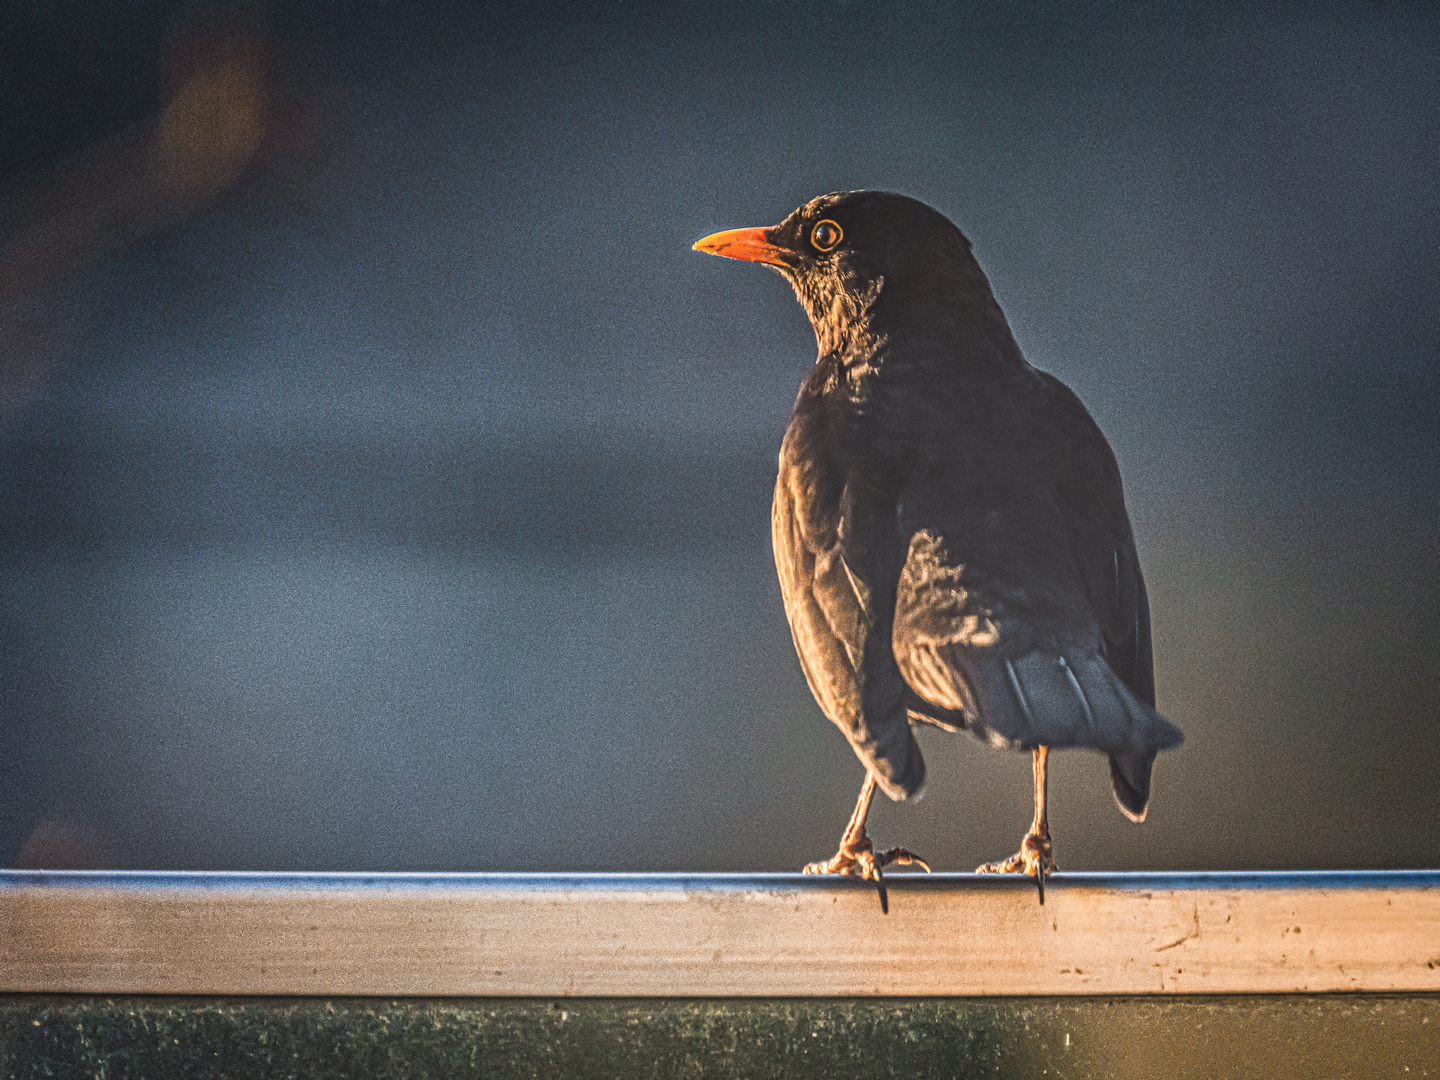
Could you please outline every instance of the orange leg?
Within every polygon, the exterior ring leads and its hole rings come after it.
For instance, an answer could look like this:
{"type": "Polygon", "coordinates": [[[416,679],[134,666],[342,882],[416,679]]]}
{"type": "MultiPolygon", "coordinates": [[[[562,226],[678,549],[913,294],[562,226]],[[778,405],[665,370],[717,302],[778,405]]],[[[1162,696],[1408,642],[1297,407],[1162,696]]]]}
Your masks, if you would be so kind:
{"type": "Polygon", "coordinates": [[[976,869],[976,873],[1022,873],[1036,877],[1041,905],[1044,903],[1044,880],[1054,869],[1051,843],[1046,812],[1048,747],[1040,746],[1033,751],[1033,765],[1035,812],[1031,828],[1022,841],[1020,852],[1003,861],[984,864],[976,869]]]}

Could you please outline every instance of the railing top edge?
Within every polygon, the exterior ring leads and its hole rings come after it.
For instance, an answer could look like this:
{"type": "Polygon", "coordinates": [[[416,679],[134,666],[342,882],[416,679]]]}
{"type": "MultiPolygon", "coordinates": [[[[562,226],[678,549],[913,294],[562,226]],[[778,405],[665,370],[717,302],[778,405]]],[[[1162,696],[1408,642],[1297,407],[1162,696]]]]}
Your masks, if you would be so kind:
{"type": "MultiPolygon", "coordinates": [[[[592,891],[640,893],[710,891],[776,893],[850,886],[873,889],[870,883],[847,879],[809,877],[796,873],[731,872],[727,873],[663,872],[623,873],[525,872],[436,872],[56,870],[0,869],[0,891],[41,887],[142,890],[391,891],[592,891]]],[[[1056,872],[1046,888],[1079,888],[1121,891],[1398,889],[1440,888],[1440,869],[1401,870],[1203,871],[1056,872]]],[[[974,890],[1027,884],[1016,877],[943,872],[928,875],[909,872],[887,875],[886,882],[892,889],[926,891],[974,890]]]]}

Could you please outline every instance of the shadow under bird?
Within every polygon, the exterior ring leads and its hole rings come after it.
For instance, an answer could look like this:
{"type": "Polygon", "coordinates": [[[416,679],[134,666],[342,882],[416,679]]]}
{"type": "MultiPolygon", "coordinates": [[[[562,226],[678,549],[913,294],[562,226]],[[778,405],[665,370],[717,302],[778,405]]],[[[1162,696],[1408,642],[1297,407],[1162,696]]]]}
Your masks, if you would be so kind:
{"type": "Polygon", "coordinates": [[[1136,823],[1145,818],[1155,754],[1182,742],[1181,732],[1156,713],[1148,601],[1114,455],[1092,417],[1066,385],[1026,363],[965,236],[944,216],[917,200],[890,192],[854,191],[817,197],[774,227],[730,230],[700,239],[694,249],[775,268],[791,283],[815,330],[819,358],[800,391],[780,452],[772,518],[773,547],[787,615],[806,678],[822,710],[842,731],[867,771],[859,800],[834,858],[805,867],[806,873],[841,873],[874,880],[887,907],[881,868],[891,863],[928,865],[905,848],[874,851],[864,825],[876,786],[895,801],[919,796],[926,767],[911,727],[917,723],[970,732],[998,747],[1032,751],[1036,816],[1016,855],[976,870],[1034,875],[1041,900],[1053,860],[1046,810],[1047,753],[1051,748],[1086,747],[1108,754],[1114,795],[1121,810],[1136,823]]]}

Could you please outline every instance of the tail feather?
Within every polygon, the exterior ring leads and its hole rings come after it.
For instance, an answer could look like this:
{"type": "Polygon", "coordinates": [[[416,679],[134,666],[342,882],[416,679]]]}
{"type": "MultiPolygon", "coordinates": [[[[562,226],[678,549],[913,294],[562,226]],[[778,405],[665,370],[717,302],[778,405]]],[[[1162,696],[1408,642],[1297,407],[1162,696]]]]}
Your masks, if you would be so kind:
{"type": "Polygon", "coordinates": [[[1109,759],[1114,796],[1121,811],[1134,822],[1143,822],[1147,812],[1152,765],[1156,756],[1154,752],[1112,754],[1109,759]]]}
{"type": "Polygon", "coordinates": [[[1110,757],[1113,789],[1121,811],[1134,821],[1144,820],[1148,803],[1151,768],[1157,752],[1180,745],[1184,735],[1132,690],[1095,648],[1033,649],[1018,656],[1006,656],[999,648],[929,645],[906,653],[906,675],[923,708],[910,710],[915,718],[934,723],[926,711],[936,709],[947,719],[946,727],[962,726],[994,746],[1015,749],[1082,747],[1102,751],[1110,757]]]}
{"type": "MultiPolygon", "coordinates": [[[[966,717],[979,734],[996,744],[1028,749],[1043,745],[1054,747],[1089,747],[1117,756],[1139,755],[1152,759],[1157,751],[1178,745],[1183,739],[1182,733],[1131,692],[1097,652],[1068,656],[1034,650],[1016,659],[986,656],[980,664],[970,663],[974,718],[966,717]]],[[[1145,784],[1135,790],[1148,792],[1148,766],[1145,784]]]]}

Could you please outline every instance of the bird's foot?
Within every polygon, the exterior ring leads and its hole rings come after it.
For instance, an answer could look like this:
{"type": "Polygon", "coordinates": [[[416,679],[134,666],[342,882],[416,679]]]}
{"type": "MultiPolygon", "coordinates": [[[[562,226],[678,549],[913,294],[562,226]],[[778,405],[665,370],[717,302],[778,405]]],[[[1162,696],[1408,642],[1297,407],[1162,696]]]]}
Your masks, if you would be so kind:
{"type": "Polygon", "coordinates": [[[1019,852],[1003,861],[987,863],[976,868],[976,874],[1022,873],[1035,878],[1039,892],[1040,902],[1044,903],[1044,881],[1054,869],[1051,841],[1048,833],[1030,832],[1024,837],[1019,852]]]}
{"type": "Polygon", "coordinates": [[[882,868],[892,863],[903,865],[918,865],[929,873],[930,867],[924,859],[903,848],[893,848],[875,852],[869,837],[862,837],[858,843],[851,845],[842,845],[838,852],[828,860],[807,864],[802,871],[806,874],[840,874],[860,877],[867,880],[880,881],[882,868]]]}
{"type": "Polygon", "coordinates": [[[867,836],[862,835],[857,842],[843,843],[837,853],[828,860],[808,864],[802,869],[805,874],[839,874],[858,877],[875,882],[879,889],[882,911],[888,914],[888,898],[882,872],[883,867],[891,864],[918,865],[928,873],[931,868],[924,859],[903,848],[891,848],[876,852],[867,836]]]}

